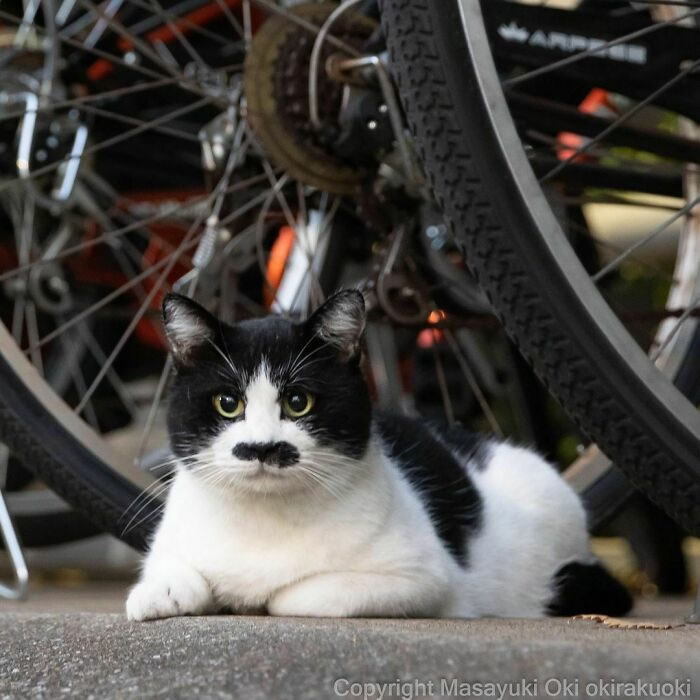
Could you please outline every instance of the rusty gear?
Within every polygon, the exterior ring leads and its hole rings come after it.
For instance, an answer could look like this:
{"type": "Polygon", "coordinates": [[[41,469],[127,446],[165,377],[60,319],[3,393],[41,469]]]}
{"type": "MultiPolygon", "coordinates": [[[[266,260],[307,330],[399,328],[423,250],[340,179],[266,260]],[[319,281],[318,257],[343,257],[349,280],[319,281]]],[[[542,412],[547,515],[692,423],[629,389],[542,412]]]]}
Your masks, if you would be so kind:
{"type": "MultiPolygon", "coordinates": [[[[244,81],[249,123],[274,165],[283,168],[289,175],[305,184],[336,194],[350,194],[356,191],[367,171],[355,166],[350,166],[332,153],[332,145],[338,133],[337,122],[343,96],[343,85],[329,77],[324,69],[328,57],[338,53],[338,49],[327,41],[321,50],[318,79],[319,115],[323,126],[318,130],[309,122],[308,87],[309,66],[315,35],[281,15],[271,15],[255,34],[246,59],[244,81]]],[[[333,26],[333,35],[350,46],[360,49],[376,28],[374,20],[348,10],[333,26]]],[[[320,27],[337,6],[331,2],[297,5],[290,12],[320,27]]]]}

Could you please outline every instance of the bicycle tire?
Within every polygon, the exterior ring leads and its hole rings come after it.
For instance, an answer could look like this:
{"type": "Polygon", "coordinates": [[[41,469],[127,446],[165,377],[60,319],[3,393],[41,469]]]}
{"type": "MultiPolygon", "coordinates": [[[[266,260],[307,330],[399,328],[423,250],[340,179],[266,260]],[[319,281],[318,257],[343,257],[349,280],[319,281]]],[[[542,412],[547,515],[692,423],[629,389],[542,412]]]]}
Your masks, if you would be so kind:
{"type": "MultiPolygon", "coordinates": [[[[141,524],[124,532],[123,515],[141,492],[148,479],[144,472],[139,479],[128,479],[100,458],[97,452],[90,449],[89,442],[76,439],[76,434],[58,419],[51,402],[59,400],[46,385],[44,391],[36,391],[37,383],[42,381],[32,366],[25,360],[26,370],[23,377],[14,370],[21,362],[17,356],[10,363],[5,355],[0,355],[0,385],[2,392],[0,399],[0,439],[38,477],[50,488],[74,507],[102,532],[110,533],[138,550],[145,550],[155,519],[157,503],[146,503],[140,517],[145,518],[141,524]]],[[[0,333],[8,333],[1,325],[0,333]]]]}
{"type": "Polygon", "coordinates": [[[89,538],[101,534],[101,530],[79,513],[72,511],[58,513],[50,513],[42,515],[14,516],[13,521],[23,547],[34,548],[41,548],[70,543],[89,538]]]}
{"type": "MultiPolygon", "coordinates": [[[[22,376],[16,371],[19,361],[16,357],[12,363],[0,356],[0,386],[4,387],[0,401],[0,436],[45,483],[83,513],[102,530],[111,533],[138,549],[145,549],[154,522],[158,503],[147,503],[139,516],[141,521],[124,533],[123,515],[139,494],[143,485],[139,480],[126,478],[89,446],[89,440],[82,441],[51,411],[51,401],[35,386],[30,386],[32,367],[26,362],[27,372],[22,376]]],[[[520,300],[514,299],[512,315],[501,310],[502,315],[510,319],[506,324],[513,336],[512,326],[523,325],[548,339],[551,326],[557,323],[551,313],[547,317],[544,302],[524,304],[515,309],[520,300]],[[537,317],[534,327],[529,320],[530,314],[544,314],[543,320],[537,317]]],[[[515,250],[511,242],[504,258],[497,255],[494,262],[481,277],[492,275],[496,285],[507,276],[510,283],[507,296],[517,296],[523,292],[534,294],[527,284],[527,270],[520,270],[519,277],[510,278],[510,272],[517,272],[512,260],[515,250]],[[499,271],[502,264],[506,273],[499,271]]],[[[405,17],[389,18],[390,10],[386,10],[385,25],[408,37],[413,27],[405,25],[412,12],[428,12],[422,3],[409,8],[407,3],[394,2],[393,7],[405,9],[405,17]]],[[[474,179],[467,193],[475,197],[476,206],[471,211],[493,211],[492,205],[485,199],[484,180],[474,179]]],[[[482,239],[487,251],[503,240],[505,228],[490,228],[482,239]]],[[[565,368],[576,381],[584,375],[586,360],[573,354],[578,365],[565,368]]],[[[564,365],[568,361],[570,338],[558,341],[568,347],[561,349],[564,365]]],[[[537,355],[543,341],[533,338],[529,353],[537,355]]],[[[444,109],[444,104],[431,102],[430,107],[438,116],[444,109]]],[[[458,176],[453,188],[459,183],[460,169],[445,173],[452,179],[458,176]]],[[[419,69],[426,56],[413,57],[413,66],[419,69]]],[[[688,490],[688,500],[698,502],[696,494],[688,490]]],[[[691,520],[697,524],[698,518],[696,505],[691,520]]],[[[426,151],[424,143],[418,140],[421,150],[426,151]]],[[[409,104],[409,120],[414,121],[409,104]]],[[[592,401],[602,395],[594,392],[592,401]]],[[[491,183],[486,191],[494,193],[491,183]]],[[[584,407],[591,405],[588,398],[584,407]]]]}
{"type": "Polygon", "coordinates": [[[539,226],[531,198],[541,193],[523,153],[516,155],[508,150],[516,138],[514,128],[508,142],[492,121],[501,116],[505,104],[487,44],[478,0],[444,0],[438,4],[424,0],[381,0],[381,16],[395,82],[431,190],[466,257],[469,266],[523,355],[584,433],[598,443],[635,485],[691,533],[700,534],[700,421],[697,412],[680,394],[671,392],[637,346],[631,350],[620,338],[630,338],[601,300],[583,297],[573,282],[585,272],[572,254],[563,267],[561,245],[554,237],[560,230],[550,213],[551,229],[539,226]],[[491,82],[485,84],[484,69],[473,58],[476,44],[488,53],[491,82]],[[519,156],[529,175],[521,168],[516,179],[512,164],[519,156]],[[601,329],[604,322],[617,334],[611,337],[601,329]]]}
{"type": "MultiPolygon", "coordinates": [[[[18,349],[10,343],[7,329],[0,323],[0,347],[6,348],[6,355],[0,354],[0,439],[21,462],[48,487],[70,504],[78,512],[58,514],[52,518],[23,516],[14,520],[26,546],[45,546],[78,539],[102,532],[109,533],[138,550],[145,551],[160,514],[161,500],[143,498],[137,502],[144,489],[153,482],[153,476],[132,465],[121,463],[115,458],[105,459],[102,452],[103,442],[96,448],[94,441],[100,439],[70,411],[66,411],[60,400],[18,349]]],[[[329,250],[321,277],[325,289],[333,289],[336,285],[345,248],[345,240],[341,239],[329,250]]]]}

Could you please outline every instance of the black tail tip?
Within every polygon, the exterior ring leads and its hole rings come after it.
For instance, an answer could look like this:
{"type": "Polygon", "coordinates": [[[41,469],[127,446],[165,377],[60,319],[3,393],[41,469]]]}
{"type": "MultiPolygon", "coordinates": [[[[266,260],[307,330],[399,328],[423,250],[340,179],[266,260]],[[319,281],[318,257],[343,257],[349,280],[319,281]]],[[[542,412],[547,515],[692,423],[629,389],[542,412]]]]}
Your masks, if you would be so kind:
{"type": "Polygon", "coordinates": [[[580,614],[598,614],[614,616],[623,616],[632,609],[633,601],[630,592],[599,563],[587,564],[573,562],[560,567],[553,579],[554,596],[547,609],[547,614],[553,616],[570,616],[580,614]]]}

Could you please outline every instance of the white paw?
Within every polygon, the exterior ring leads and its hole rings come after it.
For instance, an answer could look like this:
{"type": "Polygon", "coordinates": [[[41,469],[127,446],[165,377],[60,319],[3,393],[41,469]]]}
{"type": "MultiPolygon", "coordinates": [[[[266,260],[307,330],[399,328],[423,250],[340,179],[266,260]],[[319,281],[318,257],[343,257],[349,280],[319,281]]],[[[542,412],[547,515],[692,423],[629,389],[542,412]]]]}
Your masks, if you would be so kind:
{"type": "Polygon", "coordinates": [[[196,615],[208,612],[212,606],[212,595],[208,585],[203,577],[193,569],[189,570],[181,569],[175,575],[166,579],[147,579],[139,583],[131,590],[126,603],[126,613],[129,620],[142,621],[184,615],[196,615]]]}

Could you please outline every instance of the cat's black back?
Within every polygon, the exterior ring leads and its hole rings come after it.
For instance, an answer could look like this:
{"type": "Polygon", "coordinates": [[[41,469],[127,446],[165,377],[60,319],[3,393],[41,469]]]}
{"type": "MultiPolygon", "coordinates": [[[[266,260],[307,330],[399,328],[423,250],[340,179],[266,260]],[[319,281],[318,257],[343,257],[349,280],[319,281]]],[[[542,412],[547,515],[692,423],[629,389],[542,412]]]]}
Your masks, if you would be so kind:
{"type": "Polygon", "coordinates": [[[482,516],[482,500],[466,469],[455,457],[451,450],[457,450],[461,456],[474,462],[478,468],[482,467],[484,439],[457,427],[450,428],[400,415],[377,413],[374,423],[387,452],[422,498],[431,517],[438,535],[447,549],[463,567],[468,563],[468,546],[469,536],[479,530],[482,516]]]}

